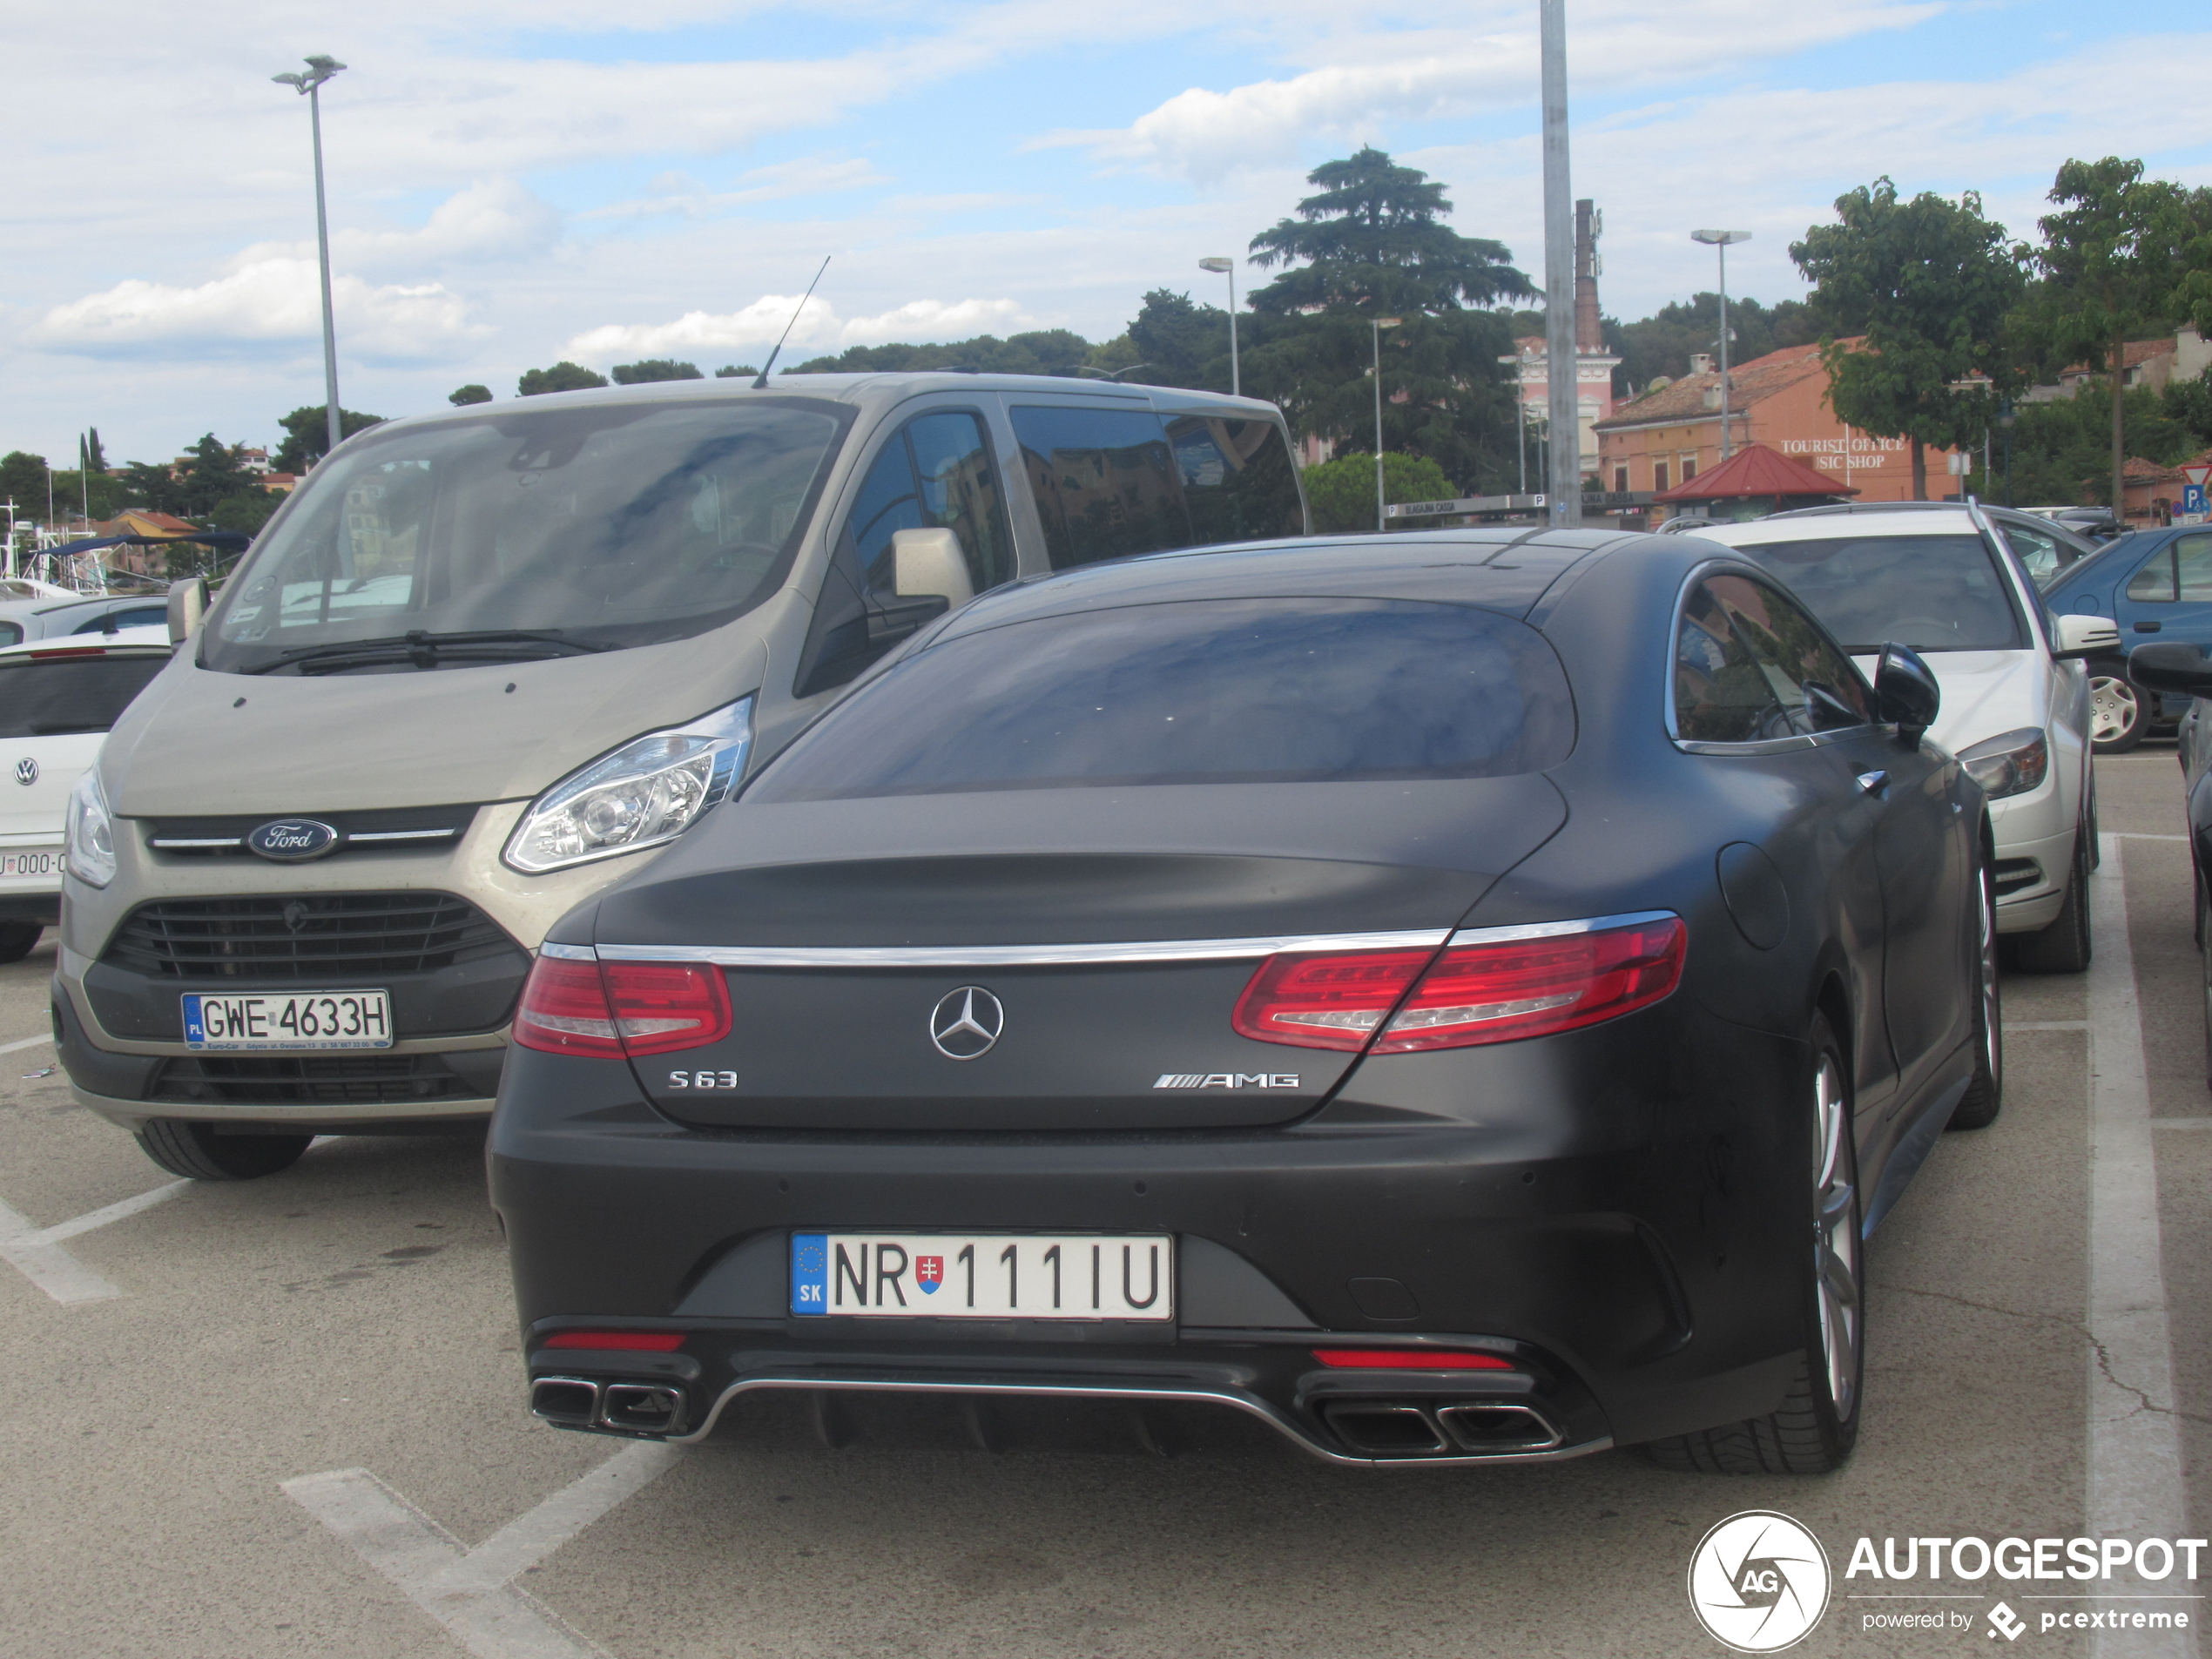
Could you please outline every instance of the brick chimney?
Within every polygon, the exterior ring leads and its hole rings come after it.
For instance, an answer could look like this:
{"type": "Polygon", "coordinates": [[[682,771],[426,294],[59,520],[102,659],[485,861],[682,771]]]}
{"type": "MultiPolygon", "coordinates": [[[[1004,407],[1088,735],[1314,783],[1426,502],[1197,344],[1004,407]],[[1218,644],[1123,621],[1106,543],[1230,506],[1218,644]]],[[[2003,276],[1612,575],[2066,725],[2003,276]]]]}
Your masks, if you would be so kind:
{"type": "Polygon", "coordinates": [[[1603,354],[1603,346],[1597,279],[1600,267],[1595,246],[1602,232],[1602,216],[1595,212],[1593,200],[1585,199],[1575,202],[1575,306],[1577,353],[1591,354],[1603,354]]]}

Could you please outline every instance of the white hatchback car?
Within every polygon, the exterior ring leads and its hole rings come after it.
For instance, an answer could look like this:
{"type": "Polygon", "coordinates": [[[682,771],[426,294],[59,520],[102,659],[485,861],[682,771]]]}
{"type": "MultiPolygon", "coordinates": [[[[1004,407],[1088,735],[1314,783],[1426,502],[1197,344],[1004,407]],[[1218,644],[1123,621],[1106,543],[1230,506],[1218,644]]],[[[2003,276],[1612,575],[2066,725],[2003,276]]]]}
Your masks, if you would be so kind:
{"type": "Polygon", "coordinates": [[[1999,932],[2013,935],[2017,962],[2031,971],[2074,972],[2087,968],[2092,946],[2086,874],[2095,860],[2095,806],[2088,739],[2088,687],[2081,658],[2117,647],[2110,619],[2051,615],[1999,528],[1982,514],[1932,503],[1925,511],[1819,509],[1698,530],[1768,568],[1802,598],[1871,678],[1882,645],[1895,641],[1923,655],[1942,687],[1942,706],[1931,738],[1957,755],[1986,792],[1995,843],[1993,870],[1999,932]]]}
{"type": "Polygon", "coordinates": [[[165,624],[31,642],[0,649],[0,962],[19,961],[34,948],[44,928],[57,923],[67,805],[78,779],[94,760],[109,729],[141,690],[165,666],[173,651],[165,624]]]}

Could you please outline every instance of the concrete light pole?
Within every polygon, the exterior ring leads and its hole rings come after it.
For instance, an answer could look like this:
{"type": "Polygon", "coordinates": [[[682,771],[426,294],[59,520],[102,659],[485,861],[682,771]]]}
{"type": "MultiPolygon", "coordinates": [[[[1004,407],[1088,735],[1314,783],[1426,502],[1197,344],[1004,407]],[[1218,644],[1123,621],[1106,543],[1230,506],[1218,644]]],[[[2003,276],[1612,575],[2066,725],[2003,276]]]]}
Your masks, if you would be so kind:
{"type": "Polygon", "coordinates": [[[306,57],[308,71],[273,75],[274,83],[288,84],[310,99],[320,280],[327,397],[327,453],[337,448],[342,438],[341,409],[335,355],[334,312],[319,107],[319,87],[347,66],[326,54],[306,57]]]}
{"type": "Polygon", "coordinates": [[[1720,323],[1718,346],[1720,354],[1722,436],[1722,459],[1726,460],[1733,455],[1730,395],[1730,332],[1726,316],[1725,247],[1730,244],[1749,241],[1753,234],[1749,232],[1701,228],[1692,233],[1694,241],[1716,246],[1719,263],[1719,299],[1720,323]]]}
{"type": "Polygon", "coordinates": [[[1241,395],[1240,375],[1238,358],[1237,305],[1233,259],[1223,256],[1211,256],[1199,260],[1200,268],[1210,273],[1228,275],[1230,298],[1229,316],[1231,349],[1232,395],[1241,395]]]}
{"type": "Polygon", "coordinates": [[[1373,319],[1374,362],[1374,408],[1376,446],[1376,494],[1378,517],[1377,529],[1379,533],[1387,530],[1383,452],[1382,399],[1379,349],[1379,334],[1383,328],[1399,327],[1403,319],[1389,317],[1373,319]]]}
{"type": "Polygon", "coordinates": [[[1541,0],[1540,14],[1548,381],[1548,403],[1551,436],[1547,482],[1548,518],[1553,528],[1575,527],[1582,522],[1579,408],[1579,366],[1575,314],[1575,239],[1569,163],[1564,0],[1541,0]]]}

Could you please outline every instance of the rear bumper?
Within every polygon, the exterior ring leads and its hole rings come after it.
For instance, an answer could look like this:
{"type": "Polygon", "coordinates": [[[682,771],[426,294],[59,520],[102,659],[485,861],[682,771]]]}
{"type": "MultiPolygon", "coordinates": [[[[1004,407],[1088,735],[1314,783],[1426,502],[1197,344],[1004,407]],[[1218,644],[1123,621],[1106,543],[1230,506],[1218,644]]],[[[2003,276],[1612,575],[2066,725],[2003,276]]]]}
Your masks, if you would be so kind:
{"type": "Polygon", "coordinates": [[[1759,1417],[1780,1405],[1801,1351],[1801,1124],[1773,1107],[1801,1086],[1803,1045],[1716,1023],[1719,1042],[1650,1042],[1677,1022],[1633,1018],[1561,1038],[1365,1066],[1335,1103],[1298,1123],[1275,1130],[1051,1136],[806,1134],[683,1130],[651,1110],[621,1064],[514,1050],[488,1148],[492,1195],[509,1242],[530,1384],[573,1381],[572,1407],[610,1385],[665,1387],[677,1401],[668,1426],[655,1430],[592,1412],[543,1413],[568,1426],[691,1440],[710,1431],[731,1403],[753,1391],[909,1392],[1211,1400],[1258,1416],[1326,1458],[1372,1460],[1339,1420],[1346,1408],[1405,1406],[1440,1433],[1420,1461],[1561,1456],[1759,1417]],[[1157,1326],[791,1318],[788,1234],[820,1229],[1172,1232],[1178,1242],[1177,1319],[1157,1326]],[[1330,1371],[1312,1358],[1316,1346],[1483,1347],[1512,1359],[1512,1372],[1330,1371]],[[1471,1447],[1442,1411],[1524,1406],[1546,1426],[1541,1443],[1471,1447]],[[674,1354],[550,1349],[556,1332],[608,1327],[682,1333],[674,1354]],[[1413,1098],[1448,1073],[1467,1118],[1420,1112],[1413,1098]],[[1597,1069],[1611,1081],[1581,1093],[1575,1084],[1597,1069]]]}

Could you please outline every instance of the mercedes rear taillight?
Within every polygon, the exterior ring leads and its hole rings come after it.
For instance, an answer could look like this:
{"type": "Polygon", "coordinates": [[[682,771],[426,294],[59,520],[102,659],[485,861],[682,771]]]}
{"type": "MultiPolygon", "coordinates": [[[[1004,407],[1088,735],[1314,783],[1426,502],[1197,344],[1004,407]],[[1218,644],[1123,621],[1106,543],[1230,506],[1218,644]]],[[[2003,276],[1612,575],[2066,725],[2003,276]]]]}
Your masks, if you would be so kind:
{"type": "Polygon", "coordinates": [[[1662,1000],[1678,983],[1686,948],[1686,929],[1679,918],[1665,914],[1567,932],[1548,929],[1510,937],[1476,937],[1437,952],[1393,950],[1278,955],[1264,963],[1249,983],[1232,1016],[1233,1028],[1244,1036],[1285,1044],[1386,1054],[1494,1043],[1546,1035],[1615,1018],[1662,1000]]]}
{"type": "Polygon", "coordinates": [[[548,1052],[607,1057],[639,1056],[703,1046],[726,1037],[732,1027],[731,1004],[722,970],[709,966],[584,961],[540,955],[526,983],[512,1034],[518,1045],[548,1052]]]}

